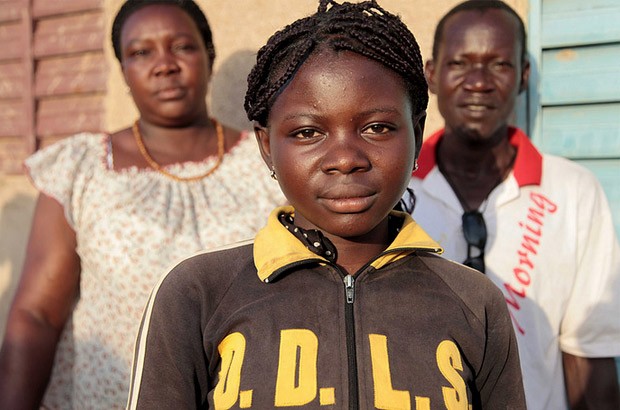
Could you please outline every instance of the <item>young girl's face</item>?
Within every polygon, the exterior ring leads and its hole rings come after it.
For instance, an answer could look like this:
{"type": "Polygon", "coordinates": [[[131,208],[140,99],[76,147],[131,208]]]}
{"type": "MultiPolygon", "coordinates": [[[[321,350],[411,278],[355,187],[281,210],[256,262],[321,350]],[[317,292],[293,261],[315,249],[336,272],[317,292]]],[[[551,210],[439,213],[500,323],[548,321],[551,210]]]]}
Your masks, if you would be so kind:
{"type": "Polygon", "coordinates": [[[276,99],[270,111],[267,128],[257,130],[260,147],[268,166],[274,166],[281,189],[295,209],[295,224],[301,227],[319,229],[328,236],[346,238],[386,238],[387,226],[384,222],[389,212],[398,201],[409,182],[414,164],[415,135],[422,132],[421,122],[413,121],[411,103],[403,81],[396,73],[374,61],[352,52],[324,52],[311,56],[298,71],[292,81],[276,99]]]}

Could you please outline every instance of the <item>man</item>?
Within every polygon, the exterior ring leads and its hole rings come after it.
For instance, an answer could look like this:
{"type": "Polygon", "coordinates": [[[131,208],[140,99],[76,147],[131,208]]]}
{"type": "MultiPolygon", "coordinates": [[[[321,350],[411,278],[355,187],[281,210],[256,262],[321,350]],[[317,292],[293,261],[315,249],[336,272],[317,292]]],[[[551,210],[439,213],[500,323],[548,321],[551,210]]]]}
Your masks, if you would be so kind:
{"type": "Polygon", "coordinates": [[[508,125],[518,94],[526,88],[530,69],[526,54],[525,30],[522,19],[502,1],[472,0],[456,6],[440,22],[436,30],[432,58],[425,67],[429,88],[436,96],[446,126],[427,140],[422,150],[418,171],[414,173],[410,186],[418,198],[413,217],[445,248],[445,256],[485,272],[504,293],[517,335],[528,409],[552,409],[575,408],[620,409],[620,395],[613,356],[620,355],[620,249],[614,232],[609,206],[600,185],[589,171],[565,159],[540,154],[521,131],[508,125]]]}

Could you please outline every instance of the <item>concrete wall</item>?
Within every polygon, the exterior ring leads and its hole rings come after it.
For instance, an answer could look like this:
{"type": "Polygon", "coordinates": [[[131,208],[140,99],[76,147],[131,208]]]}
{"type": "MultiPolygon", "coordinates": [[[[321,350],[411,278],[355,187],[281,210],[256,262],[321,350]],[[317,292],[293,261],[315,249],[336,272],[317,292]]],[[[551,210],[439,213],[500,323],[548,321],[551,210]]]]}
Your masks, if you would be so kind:
{"type": "MultiPolygon", "coordinates": [[[[211,23],[217,53],[209,98],[211,114],[223,122],[241,128],[249,127],[242,105],[246,84],[246,77],[254,62],[254,56],[259,47],[264,44],[272,33],[294,20],[314,12],[318,4],[316,0],[197,0],[211,23]]],[[[16,286],[23,261],[36,194],[25,176],[0,176],[0,337],[3,333],[6,313],[16,286]]],[[[459,0],[380,0],[380,4],[388,10],[399,15],[414,33],[420,44],[423,58],[429,59],[434,28],[440,17],[459,0]]],[[[111,68],[108,83],[108,93],[105,100],[106,117],[105,122],[107,131],[113,131],[131,124],[137,118],[137,113],[128,93],[119,67],[113,56],[111,45],[106,43],[106,56],[111,68]]],[[[426,126],[426,135],[442,125],[436,109],[435,101],[431,95],[426,126]]],[[[122,0],[106,0],[105,5],[108,23],[105,39],[109,38],[111,22],[122,0]]],[[[527,11],[527,0],[509,0],[510,4],[525,18],[527,11]]]]}

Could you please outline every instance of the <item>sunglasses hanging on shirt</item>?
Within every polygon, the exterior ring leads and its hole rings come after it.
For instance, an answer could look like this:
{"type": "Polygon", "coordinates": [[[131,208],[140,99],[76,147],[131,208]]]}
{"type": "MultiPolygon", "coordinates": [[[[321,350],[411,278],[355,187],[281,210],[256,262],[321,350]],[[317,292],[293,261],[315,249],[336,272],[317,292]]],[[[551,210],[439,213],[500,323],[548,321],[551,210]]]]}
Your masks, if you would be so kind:
{"type": "Polygon", "coordinates": [[[462,216],[462,221],[463,233],[468,246],[467,257],[463,264],[479,271],[485,274],[485,260],[484,262],[485,249],[487,238],[487,228],[482,214],[478,210],[464,212],[462,216]],[[473,253],[472,250],[478,251],[473,253]]]}

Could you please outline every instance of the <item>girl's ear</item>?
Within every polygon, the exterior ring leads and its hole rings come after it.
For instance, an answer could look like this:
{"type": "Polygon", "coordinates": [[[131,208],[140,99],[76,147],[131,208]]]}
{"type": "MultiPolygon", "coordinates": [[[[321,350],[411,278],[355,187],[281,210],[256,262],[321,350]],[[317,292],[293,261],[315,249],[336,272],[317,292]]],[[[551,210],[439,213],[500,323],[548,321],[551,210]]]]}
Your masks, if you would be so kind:
{"type": "Polygon", "coordinates": [[[414,125],[415,143],[415,158],[417,162],[422,145],[424,129],[425,125],[425,121],[427,116],[426,111],[422,111],[417,117],[414,125]]]}
{"type": "Polygon", "coordinates": [[[255,134],[259,147],[260,152],[263,159],[267,166],[271,169],[272,165],[270,147],[270,141],[269,132],[267,128],[263,127],[256,123],[254,127],[255,134]]]}
{"type": "Polygon", "coordinates": [[[429,91],[434,94],[436,94],[435,70],[435,64],[434,60],[431,59],[426,61],[425,68],[425,75],[428,85],[429,91]]]}

